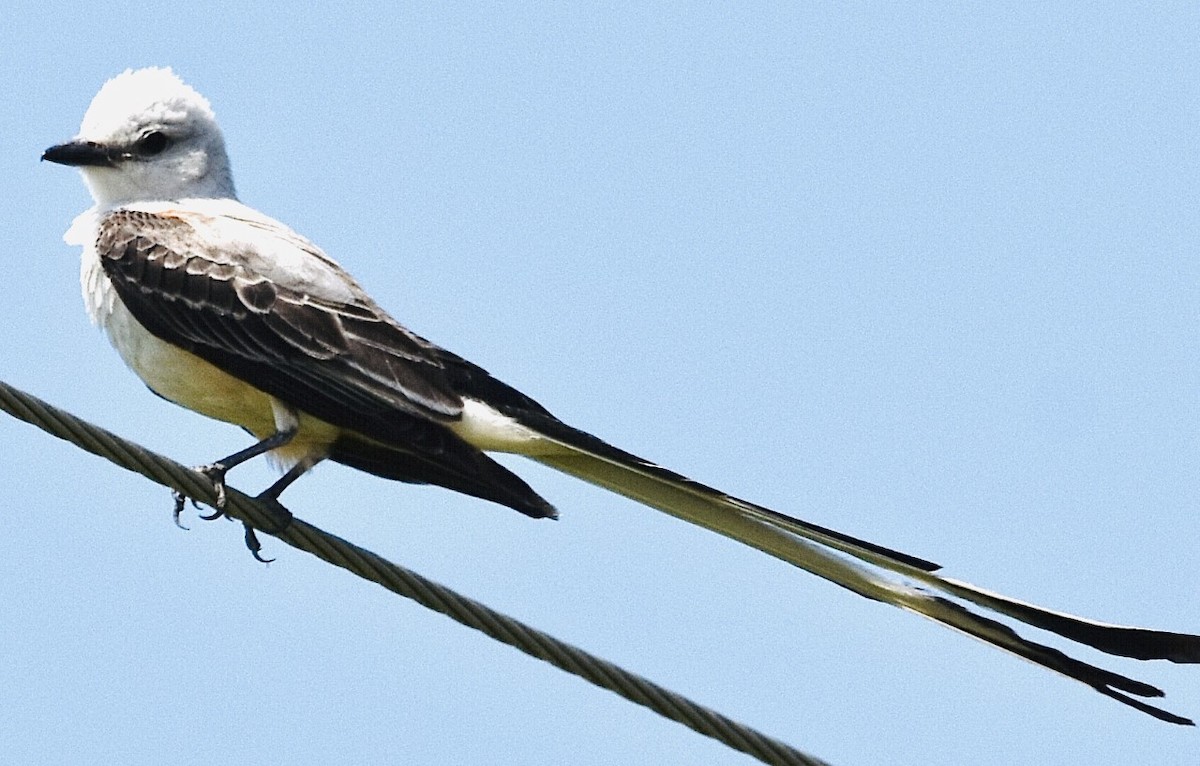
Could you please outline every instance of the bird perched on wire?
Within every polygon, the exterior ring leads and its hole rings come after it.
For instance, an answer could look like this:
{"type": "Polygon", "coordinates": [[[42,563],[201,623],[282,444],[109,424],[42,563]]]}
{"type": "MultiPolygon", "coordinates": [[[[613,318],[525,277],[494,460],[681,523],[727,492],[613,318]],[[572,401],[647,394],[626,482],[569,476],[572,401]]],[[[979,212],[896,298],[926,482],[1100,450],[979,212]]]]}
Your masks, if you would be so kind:
{"type": "Polygon", "coordinates": [[[258,496],[277,505],[280,492],[322,460],[332,460],[388,479],[437,485],[507,506],[534,518],[555,517],[555,509],[522,479],[484,453],[494,451],[520,454],[765,552],[861,595],[920,614],[1089,685],[1104,694],[1167,722],[1192,723],[1135,698],[1163,695],[1150,685],[1090,665],[1020,636],[1005,624],[969,610],[964,601],[1118,656],[1200,663],[1200,636],[1104,624],[1032,606],[937,574],[938,565],[739,499],[649,462],[564,423],[528,396],[397,323],[335,260],[287,226],[238,201],[224,140],[208,101],[167,69],[150,68],[125,72],[106,83],[91,103],[75,139],[46,149],[42,159],[79,167],[96,205],[77,218],[64,239],[83,248],[81,280],[87,310],[130,366],[157,395],[204,415],[241,426],[258,440],[247,448],[201,468],[215,483],[220,508],[227,470],[266,453],[284,468],[282,477],[258,496]]]}

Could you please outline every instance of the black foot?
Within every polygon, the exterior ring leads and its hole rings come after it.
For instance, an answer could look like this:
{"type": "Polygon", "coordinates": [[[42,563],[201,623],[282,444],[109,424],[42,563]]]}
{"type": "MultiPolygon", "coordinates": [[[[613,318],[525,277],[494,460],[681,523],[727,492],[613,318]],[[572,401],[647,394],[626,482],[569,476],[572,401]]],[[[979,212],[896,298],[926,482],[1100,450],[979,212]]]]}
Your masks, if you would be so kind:
{"type": "Polygon", "coordinates": [[[293,519],[293,514],[275,498],[265,494],[261,494],[254,499],[271,509],[274,516],[274,525],[272,529],[264,529],[267,533],[276,535],[285,531],[290,525],[293,519]]]}
{"type": "MultiPolygon", "coordinates": [[[[263,529],[270,534],[279,534],[286,530],[292,521],[293,515],[275,498],[265,493],[255,498],[260,502],[269,507],[272,511],[274,516],[272,529],[263,529]]],[[[263,563],[270,563],[275,559],[264,559],[260,554],[262,546],[258,539],[254,528],[247,523],[243,523],[245,531],[245,542],[255,559],[263,563]]]]}
{"type": "Polygon", "coordinates": [[[262,547],[255,532],[254,528],[247,523],[243,522],[245,533],[245,543],[255,559],[261,563],[268,564],[274,561],[274,559],[265,559],[260,554],[262,547]]]}

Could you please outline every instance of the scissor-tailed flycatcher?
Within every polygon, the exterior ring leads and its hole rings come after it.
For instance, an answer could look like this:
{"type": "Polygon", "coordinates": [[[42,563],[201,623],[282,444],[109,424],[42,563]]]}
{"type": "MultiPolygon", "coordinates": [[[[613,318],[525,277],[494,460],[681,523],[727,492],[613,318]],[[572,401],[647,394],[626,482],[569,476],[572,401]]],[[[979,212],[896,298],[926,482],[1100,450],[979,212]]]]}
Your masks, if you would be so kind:
{"type": "Polygon", "coordinates": [[[973,613],[960,602],[966,601],[1114,655],[1200,663],[1200,636],[1104,624],[1032,606],[935,574],[938,565],[757,506],[671,472],[563,423],[529,397],[490,376],[485,370],[410,332],[389,316],[338,264],[293,230],[237,201],[222,134],[207,101],[167,69],[127,71],[104,85],[91,104],[75,140],[46,149],[43,159],[80,168],[96,204],[76,220],[64,239],[83,246],[81,280],[87,309],[129,365],[156,394],[190,409],[246,428],[259,442],[205,468],[220,490],[226,469],[267,452],[287,470],[261,497],[270,500],[317,463],[327,458],[389,479],[438,485],[508,506],[532,517],[554,517],[556,511],[519,477],[484,454],[493,450],[523,455],[775,556],[861,595],[910,610],[1086,684],[1104,694],[1167,722],[1192,723],[1134,698],[1163,695],[1150,685],[1090,665],[1022,637],[1000,622],[973,613]],[[925,587],[901,583],[888,572],[925,587]]]}

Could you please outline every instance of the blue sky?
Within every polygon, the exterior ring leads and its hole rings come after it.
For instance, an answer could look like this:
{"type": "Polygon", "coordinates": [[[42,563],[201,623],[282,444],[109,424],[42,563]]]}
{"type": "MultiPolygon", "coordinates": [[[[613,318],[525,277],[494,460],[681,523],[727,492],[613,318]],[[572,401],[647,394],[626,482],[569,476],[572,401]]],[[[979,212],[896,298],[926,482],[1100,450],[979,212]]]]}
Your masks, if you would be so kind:
{"type": "MultiPolygon", "coordinates": [[[[72,135],[94,91],[126,66],[170,65],[211,100],[225,131],[242,200],[298,228],[351,270],[398,319],[529,393],[566,420],[731,493],[943,563],[950,575],[1033,602],[1110,621],[1197,632],[1200,393],[1198,11],[1193,4],[946,7],[928,4],[605,5],[342,4],[325,10],[285,12],[266,5],[143,4],[136,11],[42,2],[7,11],[0,53],[0,238],[10,298],[0,306],[0,378],[186,463],[203,463],[246,445],[242,432],[173,407],[148,393],[87,321],[78,292],[78,254],[60,234],[89,201],[76,172],[37,162],[42,149],[72,135]]],[[[188,519],[189,533],[172,526],[167,492],[7,418],[0,418],[7,458],[0,513],[0,740],[14,763],[749,763],[747,758],[268,539],[269,568],[248,557],[236,525],[188,519]]],[[[897,610],[868,602],[758,553],[519,459],[509,462],[563,512],[560,522],[538,522],[480,501],[322,466],[284,496],[297,515],[835,763],[1194,763],[1200,735],[1143,717],[1076,684],[897,610]]],[[[1169,710],[1200,717],[1200,669],[1082,656],[1167,688],[1169,710]]],[[[273,478],[263,466],[235,471],[230,483],[253,493],[273,478]]]]}

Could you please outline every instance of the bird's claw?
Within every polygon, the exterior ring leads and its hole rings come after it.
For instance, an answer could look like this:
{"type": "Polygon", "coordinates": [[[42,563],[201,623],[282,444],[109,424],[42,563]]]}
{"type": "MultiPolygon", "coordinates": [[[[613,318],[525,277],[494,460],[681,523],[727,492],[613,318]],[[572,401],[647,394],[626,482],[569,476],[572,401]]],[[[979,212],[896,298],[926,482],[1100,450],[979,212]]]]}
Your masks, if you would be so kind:
{"type": "Polygon", "coordinates": [[[261,563],[268,564],[274,561],[274,559],[265,559],[260,554],[262,546],[256,535],[254,528],[248,523],[243,522],[245,533],[245,543],[254,558],[261,563]]]}
{"type": "MultiPolygon", "coordinates": [[[[224,507],[226,501],[225,474],[229,468],[220,462],[195,467],[193,470],[203,474],[213,482],[215,494],[214,511],[211,515],[199,514],[199,518],[209,521],[225,516],[224,507]]],[[[293,518],[292,514],[277,500],[276,493],[269,490],[255,498],[261,503],[269,507],[275,517],[273,528],[264,530],[271,534],[278,534],[287,529],[293,518]]],[[[253,527],[248,522],[243,522],[246,546],[256,560],[266,565],[275,560],[261,557],[262,546],[253,527]]],[[[174,501],[173,520],[181,529],[188,529],[180,523],[180,517],[189,498],[194,507],[200,508],[198,502],[179,491],[175,490],[172,495],[174,501]]]]}
{"type": "Polygon", "coordinates": [[[182,530],[189,531],[188,527],[182,525],[180,518],[186,503],[190,501],[193,507],[198,510],[201,508],[200,504],[196,499],[192,498],[177,490],[172,490],[172,497],[174,502],[173,511],[173,520],[176,526],[182,530]]]}
{"type": "MultiPolygon", "coordinates": [[[[292,522],[293,516],[274,496],[260,495],[257,500],[270,508],[275,515],[274,528],[270,529],[263,528],[267,533],[276,535],[285,531],[292,522]]],[[[249,523],[243,522],[245,533],[245,544],[256,560],[265,564],[271,563],[275,559],[265,559],[259,554],[262,547],[254,529],[249,523]]]]}
{"type": "Polygon", "coordinates": [[[172,494],[174,504],[173,509],[173,521],[176,526],[181,529],[186,531],[189,529],[181,523],[180,518],[188,498],[181,492],[173,489],[172,494]]]}

